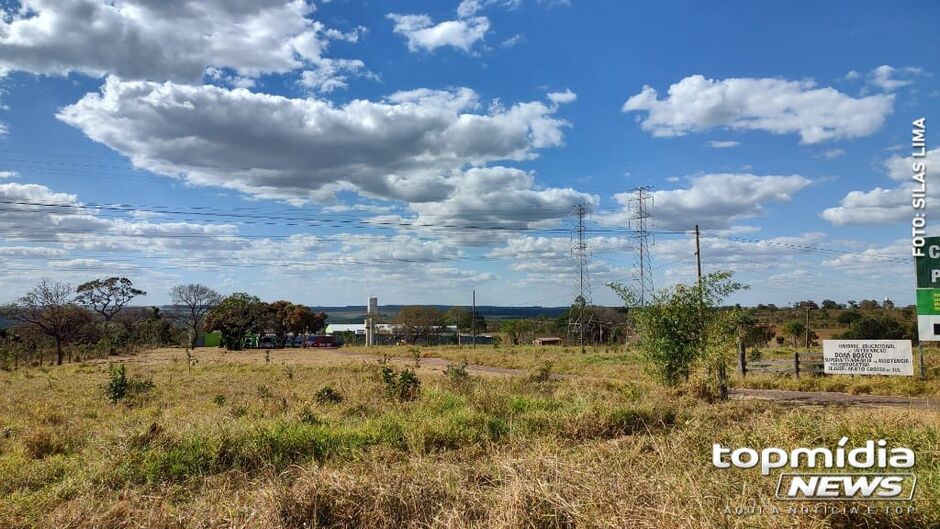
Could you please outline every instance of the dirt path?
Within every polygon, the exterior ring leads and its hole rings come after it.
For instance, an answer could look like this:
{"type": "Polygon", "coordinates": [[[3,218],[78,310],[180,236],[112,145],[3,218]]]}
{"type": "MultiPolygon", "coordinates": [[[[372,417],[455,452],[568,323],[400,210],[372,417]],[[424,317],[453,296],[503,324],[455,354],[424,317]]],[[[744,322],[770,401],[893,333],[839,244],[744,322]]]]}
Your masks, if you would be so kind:
{"type": "Polygon", "coordinates": [[[841,405],[881,407],[894,407],[940,411],[940,401],[923,398],[894,396],[855,395],[833,392],[815,392],[735,388],[730,391],[733,399],[753,399],[768,400],[785,403],[817,405],[841,405]]]}
{"type": "MultiPolygon", "coordinates": [[[[761,399],[786,404],[860,406],[871,407],[891,407],[924,410],[940,411],[940,400],[912,397],[861,395],[831,392],[815,392],[734,388],[730,392],[733,399],[761,399]]],[[[224,353],[217,349],[197,349],[197,356],[202,360],[237,363],[265,363],[269,359],[270,363],[319,366],[332,366],[358,362],[372,363],[381,360],[383,356],[340,349],[285,349],[268,351],[268,358],[263,350],[254,350],[224,353]]],[[[185,350],[168,348],[128,357],[121,359],[132,363],[155,364],[177,361],[185,361],[185,350]]],[[[530,373],[526,370],[473,364],[468,364],[466,369],[473,374],[492,376],[526,376],[530,373]]],[[[456,362],[438,357],[423,357],[420,361],[421,371],[427,372],[432,371],[440,372],[456,362]]],[[[389,356],[389,362],[400,366],[413,365],[413,359],[389,356]]],[[[573,374],[554,374],[554,378],[578,378],[573,374]]]]}

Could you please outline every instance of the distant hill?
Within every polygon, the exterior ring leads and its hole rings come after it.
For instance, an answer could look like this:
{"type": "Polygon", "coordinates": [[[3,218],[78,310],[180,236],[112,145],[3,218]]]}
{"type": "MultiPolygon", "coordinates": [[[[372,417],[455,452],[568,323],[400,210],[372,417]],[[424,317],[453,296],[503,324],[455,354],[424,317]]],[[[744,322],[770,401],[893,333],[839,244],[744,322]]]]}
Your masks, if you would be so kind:
{"type": "MultiPolygon", "coordinates": [[[[476,307],[478,313],[488,320],[528,318],[536,318],[543,316],[553,319],[559,317],[567,311],[569,307],[543,307],[539,306],[521,307],[481,306],[476,307]]],[[[328,323],[361,323],[367,310],[365,305],[360,306],[312,306],[312,310],[325,312],[329,316],[328,323]]],[[[404,305],[379,305],[379,313],[385,318],[392,319],[404,305]]],[[[429,305],[443,312],[447,311],[452,306],[448,305],[429,305]]]]}

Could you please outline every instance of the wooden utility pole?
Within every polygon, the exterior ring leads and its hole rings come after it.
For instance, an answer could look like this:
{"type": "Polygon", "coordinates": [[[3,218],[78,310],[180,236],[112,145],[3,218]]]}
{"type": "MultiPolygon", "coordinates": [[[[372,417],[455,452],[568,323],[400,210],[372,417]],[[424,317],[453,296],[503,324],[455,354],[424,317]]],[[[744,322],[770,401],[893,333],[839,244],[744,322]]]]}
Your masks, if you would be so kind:
{"type": "Polygon", "coordinates": [[[805,329],[804,331],[805,337],[804,341],[807,352],[809,349],[809,313],[810,309],[808,305],[806,308],[805,329]]]}
{"type": "Polygon", "coordinates": [[[472,302],[471,325],[471,330],[473,338],[472,348],[475,348],[476,342],[476,315],[475,292],[475,288],[472,291],[472,302]]]}
{"type": "Polygon", "coordinates": [[[700,235],[699,226],[697,223],[695,226],[696,259],[697,263],[697,280],[699,288],[701,290],[701,283],[702,273],[701,262],[700,239],[700,235]]]}

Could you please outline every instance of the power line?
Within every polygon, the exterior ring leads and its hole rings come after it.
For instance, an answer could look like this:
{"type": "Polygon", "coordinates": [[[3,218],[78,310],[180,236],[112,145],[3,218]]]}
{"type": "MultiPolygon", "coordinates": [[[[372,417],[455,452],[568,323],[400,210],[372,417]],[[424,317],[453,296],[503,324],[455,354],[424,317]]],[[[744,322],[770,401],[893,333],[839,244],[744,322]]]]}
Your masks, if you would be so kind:
{"type": "Polygon", "coordinates": [[[858,256],[870,259],[908,263],[912,262],[912,258],[906,258],[865,254],[861,252],[797,244],[771,240],[753,239],[723,235],[715,233],[702,232],[702,237],[718,238],[733,241],[787,248],[804,251],[812,251],[853,256],[858,256]]]}

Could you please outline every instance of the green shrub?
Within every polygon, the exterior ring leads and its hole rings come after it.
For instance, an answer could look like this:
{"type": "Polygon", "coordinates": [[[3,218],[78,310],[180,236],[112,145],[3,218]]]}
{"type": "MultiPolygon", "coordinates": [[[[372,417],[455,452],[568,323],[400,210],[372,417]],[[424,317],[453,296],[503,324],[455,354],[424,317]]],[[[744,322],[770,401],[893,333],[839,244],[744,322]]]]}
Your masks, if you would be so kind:
{"type": "Polygon", "coordinates": [[[105,392],[108,399],[111,403],[115,403],[122,399],[126,396],[128,385],[126,374],[125,366],[122,364],[116,366],[112,364],[109,369],[110,371],[110,377],[108,382],[105,387],[105,392]]]}
{"type": "Polygon", "coordinates": [[[713,370],[720,376],[725,360],[725,351],[733,349],[736,336],[727,329],[730,318],[719,310],[722,300],[731,294],[748,286],[732,280],[731,272],[715,272],[703,276],[697,285],[678,285],[655,293],[651,299],[641,304],[639,295],[629,287],[618,283],[608,284],[625,302],[639,335],[639,350],[648,363],[651,372],[665,384],[674,386],[684,380],[688,380],[695,362],[709,356],[706,363],[709,371],[713,370]]]}
{"type": "Polygon", "coordinates": [[[528,377],[529,381],[539,383],[548,382],[552,376],[552,368],[553,366],[551,362],[544,362],[530,373],[528,377]]]}
{"type": "Polygon", "coordinates": [[[417,399],[420,394],[420,389],[421,383],[415,372],[411,369],[405,369],[400,373],[398,383],[397,394],[398,400],[411,401],[417,399]]]}
{"type": "Polygon", "coordinates": [[[115,365],[111,364],[110,369],[110,378],[104,389],[106,396],[111,403],[116,403],[124,398],[140,395],[149,391],[154,387],[154,383],[149,379],[127,378],[124,364],[115,365]]]}
{"type": "Polygon", "coordinates": [[[462,362],[459,364],[448,364],[444,372],[449,381],[455,385],[461,386],[466,384],[470,379],[470,375],[467,369],[467,362],[462,362]]]}
{"type": "Polygon", "coordinates": [[[343,396],[337,391],[330,386],[325,386],[316,392],[315,399],[318,404],[337,404],[343,401],[343,396]]]}
{"type": "Polygon", "coordinates": [[[409,368],[399,372],[394,369],[388,362],[388,358],[384,358],[380,363],[380,377],[382,382],[385,387],[385,391],[388,396],[403,401],[412,401],[417,399],[420,394],[420,389],[421,383],[415,371],[409,368]]]}

